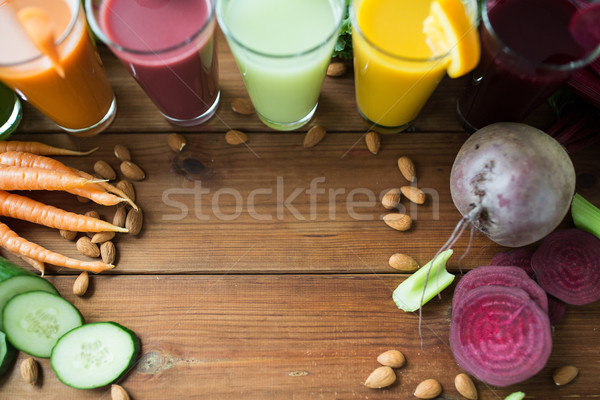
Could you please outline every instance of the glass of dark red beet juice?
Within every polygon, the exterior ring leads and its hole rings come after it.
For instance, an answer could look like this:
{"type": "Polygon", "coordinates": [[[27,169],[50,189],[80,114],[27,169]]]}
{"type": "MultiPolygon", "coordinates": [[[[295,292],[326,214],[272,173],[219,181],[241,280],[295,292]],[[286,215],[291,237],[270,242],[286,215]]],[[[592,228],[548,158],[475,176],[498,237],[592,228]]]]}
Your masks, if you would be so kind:
{"type": "Polygon", "coordinates": [[[216,25],[213,0],[86,0],[86,12],[92,30],[116,55],[164,116],[171,123],[182,126],[193,126],[207,121],[216,111],[219,101],[218,68],[214,33],[216,25]]]}
{"type": "Polygon", "coordinates": [[[482,48],[481,60],[458,101],[457,108],[458,117],[466,131],[472,132],[494,122],[510,121],[519,122],[542,103],[567,80],[574,71],[583,67],[600,55],[600,44],[580,43],[573,35],[569,27],[572,18],[579,8],[586,5],[584,1],[572,0],[486,0],[482,7],[482,15],[480,28],[482,48]]]}

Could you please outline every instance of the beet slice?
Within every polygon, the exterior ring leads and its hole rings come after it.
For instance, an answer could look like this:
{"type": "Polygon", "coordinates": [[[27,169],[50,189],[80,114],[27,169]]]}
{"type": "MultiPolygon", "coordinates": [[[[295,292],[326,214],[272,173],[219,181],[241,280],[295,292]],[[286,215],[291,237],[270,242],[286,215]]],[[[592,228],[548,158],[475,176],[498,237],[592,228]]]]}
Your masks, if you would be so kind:
{"type": "Polygon", "coordinates": [[[532,266],[536,274],[538,283],[550,294],[568,304],[581,305],[592,303],[600,299],[600,239],[589,233],[576,228],[555,231],[547,236],[532,257],[532,266]]]}
{"type": "Polygon", "coordinates": [[[535,279],[535,273],[531,265],[531,258],[533,254],[533,250],[526,248],[522,248],[509,252],[505,252],[497,253],[492,259],[490,263],[491,266],[515,266],[520,268],[524,270],[530,278],[535,279]]]}
{"type": "Polygon", "coordinates": [[[548,312],[548,299],[546,293],[535,281],[531,279],[523,269],[515,266],[480,266],[470,271],[464,275],[456,286],[453,297],[453,310],[458,303],[463,301],[465,293],[477,287],[489,285],[493,285],[519,288],[527,292],[531,299],[536,302],[543,311],[548,312]]]}
{"type": "Polygon", "coordinates": [[[561,321],[564,316],[566,309],[566,304],[562,301],[551,295],[548,295],[548,315],[552,326],[556,326],[561,321]]]}
{"type": "Polygon", "coordinates": [[[488,384],[503,387],[521,382],[537,374],[545,365],[550,355],[552,347],[551,330],[548,315],[530,298],[528,293],[521,289],[513,287],[491,286],[481,286],[469,290],[454,310],[450,327],[450,345],[456,362],[468,373],[488,384]]]}

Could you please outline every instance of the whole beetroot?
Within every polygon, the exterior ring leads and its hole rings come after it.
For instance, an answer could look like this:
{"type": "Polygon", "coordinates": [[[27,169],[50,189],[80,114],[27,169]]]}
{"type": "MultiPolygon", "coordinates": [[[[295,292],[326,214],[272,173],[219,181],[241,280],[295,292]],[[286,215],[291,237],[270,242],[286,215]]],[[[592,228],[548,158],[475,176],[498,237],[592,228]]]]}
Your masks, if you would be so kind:
{"type": "Polygon", "coordinates": [[[493,241],[503,246],[516,247],[528,245],[544,237],[558,226],[568,211],[575,189],[575,173],[572,162],[563,147],[554,139],[545,133],[529,125],[517,123],[495,123],[479,130],[464,143],[456,157],[451,173],[450,184],[453,202],[464,218],[493,241]]]}

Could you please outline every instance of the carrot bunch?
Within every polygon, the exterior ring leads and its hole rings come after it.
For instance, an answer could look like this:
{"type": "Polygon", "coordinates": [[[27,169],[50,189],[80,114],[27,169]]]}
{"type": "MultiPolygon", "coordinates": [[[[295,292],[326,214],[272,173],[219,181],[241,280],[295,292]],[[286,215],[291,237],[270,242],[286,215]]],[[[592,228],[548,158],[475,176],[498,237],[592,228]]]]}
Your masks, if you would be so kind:
{"type": "MultiPolygon", "coordinates": [[[[98,148],[85,152],[80,152],[51,146],[38,142],[0,141],[0,216],[15,218],[63,230],[81,232],[129,232],[126,228],[114,225],[96,218],[66,211],[8,191],[14,190],[53,190],[64,191],[93,201],[98,204],[109,206],[125,202],[138,209],[134,202],[124,193],[104,180],[96,179],[89,174],[69,167],[58,161],[46,156],[55,155],[81,156],[90,154],[98,148]]],[[[74,259],[48,250],[19,236],[5,224],[0,223],[0,246],[22,258],[43,274],[44,270],[44,263],[93,272],[101,272],[115,267],[114,265],[101,262],[91,262],[74,259]]]]}

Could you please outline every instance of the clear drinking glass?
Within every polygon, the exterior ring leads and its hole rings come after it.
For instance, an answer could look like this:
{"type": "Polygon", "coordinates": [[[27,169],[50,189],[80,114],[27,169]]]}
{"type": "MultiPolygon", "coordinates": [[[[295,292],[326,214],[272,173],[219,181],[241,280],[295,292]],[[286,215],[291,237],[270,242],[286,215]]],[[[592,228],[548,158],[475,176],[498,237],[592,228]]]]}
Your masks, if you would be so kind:
{"type": "Polygon", "coordinates": [[[274,129],[286,131],[296,129],[306,124],[312,117],[316,109],[321,88],[344,15],[344,0],[217,0],[217,18],[235,58],[250,98],[259,117],[264,124],[274,129]]]}
{"type": "Polygon", "coordinates": [[[116,111],[116,100],[97,51],[89,35],[84,12],[79,0],[58,0],[39,2],[24,0],[5,0],[0,5],[0,79],[8,86],[66,131],[74,135],[85,136],[96,134],[107,128],[114,118],[116,111]],[[41,53],[26,33],[18,18],[19,14],[24,8],[34,6],[38,12],[45,14],[51,19],[55,30],[54,35],[58,62],[53,62],[49,56],[41,53]]]}
{"type": "Polygon", "coordinates": [[[488,0],[483,4],[480,30],[482,53],[480,63],[474,71],[457,104],[457,115],[465,130],[472,132],[492,123],[506,121],[521,122],[554,92],[565,83],[574,72],[583,67],[600,55],[600,45],[590,48],[583,47],[575,41],[568,28],[571,17],[579,7],[585,6],[584,2],[565,0],[488,0]]]}
{"type": "Polygon", "coordinates": [[[216,24],[214,12],[214,5],[211,0],[168,1],[162,0],[86,0],[86,8],[90,25],[93,31],[116,55],[166,119],[175,125],[190,126],[201,124],[213,116],[218,106],[220,97],[216,43],[214,36],[216,24]]]}

